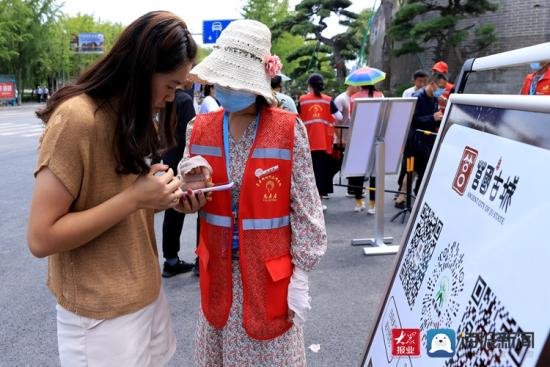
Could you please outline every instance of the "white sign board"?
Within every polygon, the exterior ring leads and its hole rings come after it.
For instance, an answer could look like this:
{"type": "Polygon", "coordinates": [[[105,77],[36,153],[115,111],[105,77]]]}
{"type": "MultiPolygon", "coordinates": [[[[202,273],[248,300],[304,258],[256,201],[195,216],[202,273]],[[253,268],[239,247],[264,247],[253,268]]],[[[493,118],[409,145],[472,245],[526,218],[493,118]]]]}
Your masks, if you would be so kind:
{"type": "Polygon", "coordinates": [[[387,98],[388,102],[388,109],[386,113],[386,123],[384,136],[385,146],[385,174],[391,174],[398,173],[402,160],[402,155],[407,137],[409,127],[415,108],[417,97],[413,98],[387,98]]]}
{"type": "Polygon", "coordinates": [[[401,164],[401,158],[410,123],[413,115],[416,102],[416,98],[363,98],[354,100],[354,109],[351,121],[351,136],[345,153],[342,171],[344,176],[369,176],[374,168],[375,149],[376,137],[383,136],[385,143],[385,173],[390,174],[397,173],[401,164]]]}
{"type": "Polygon", "coordinates": [[[367,346],[362,365],[378,367],[389,366],[536,366],[542,352],[546,356],[550,348],[550,291],[548,286],[550,258],[550,247],[548,243],[550,203],[544,190],[550,179],[550,104],[547,97],[517,96],[453,95],[429,165],[429,170],[404,236],[396,268],[367,346]],[[418,330],[420,345],[399,349],[404,340],[392,336],[392,329],[408,329],[418,330]],[[414,356],[412,347],[418,347],[420,355],[414,356]]]}
{"type": "Polygon", "coordinates": [[[373,163],[375,139],[380,129],[379,124],[381,115],[385,106],[383,98],[360,98],[354,100],[354,107],[351,118],[351,135],[346,149],[342,166],[342,174],[347,177],[360,176],[364,176],[372,170],[373,163]]]}

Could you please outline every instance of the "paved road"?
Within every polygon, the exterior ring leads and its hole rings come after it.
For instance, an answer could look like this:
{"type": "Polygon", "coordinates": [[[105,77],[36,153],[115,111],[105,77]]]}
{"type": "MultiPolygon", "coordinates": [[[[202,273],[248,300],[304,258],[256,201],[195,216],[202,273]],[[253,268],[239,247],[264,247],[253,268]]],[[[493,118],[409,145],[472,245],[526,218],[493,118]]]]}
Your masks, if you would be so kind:
{"type": "MultiPolygon", "coordinates": [[[[0,164],[3,170],[0,182],[0,366],[55,366],[59,364],[57,354],[54,301],[45,285],[47,260],[32,258],[26,246],[26,228],[33,183],[33,172],[41,127],[40,122],[32,115],[37,105],[0,109],[0,164]]],[[[328,200],[324,201],[328,208],[326,219],[329,237],[329,248],[321,263],[310,277],[313,308],[305,330],[306,346],[319,343],[322,349],[317,353],[307,350],[308,365],[315,367],[357,366],[364,349],[368,332],[373,322],[385,288],[393,269],[395,256],[365,257],[361,248],[350,246],[350,239],[372,235],[374,218],[364,213],[352,213],[353,200],[345,197],[341,188],[328,200]]],[[[173,319],[178,339],[178,349],[169,366],[192,366],[193,338],[196,316],[199,308],[197,279],[188,273],[163,281],[172,309],[173,319]]],[[[195,217],[191,216],[185,222],[182,257],[187,260],[193,260],[194,228],[195,217]]],[[[391,194],[386,196],[386,233],[400,239],[404,226],[400,223],[390,223],[389,218],[397,210],[391,207],[391,194]]],[[[162,215],[156,215],[157,240],[161,240],[162,215]]],[[[387,180],[393,188],[394,176],[388,176],[387,180]]]]}

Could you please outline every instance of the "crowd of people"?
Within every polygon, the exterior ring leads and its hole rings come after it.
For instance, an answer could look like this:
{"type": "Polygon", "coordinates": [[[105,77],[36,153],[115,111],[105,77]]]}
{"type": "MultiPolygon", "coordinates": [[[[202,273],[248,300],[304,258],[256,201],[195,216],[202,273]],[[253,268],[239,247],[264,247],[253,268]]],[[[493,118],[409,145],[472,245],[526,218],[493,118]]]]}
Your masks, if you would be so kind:
{"type": "MultiPolygon", "coordinates": [[[[71,84],[53,94],[38,114],[47,127],[40,143],[28,229],[29,249],[36,257],[49,257],[48,286],[56,299],[58,347],[62,366],[162,366],[170,360],[176,347],[169,306],[161,279],[194,270],[199,277],[201,305],[195,333],[195,364],[199,366],[306,366],[303,328],[310,306],[309,275],[326,251],[327,237],[321,199],[333,192],[332,179],[339,168],[350,132],[335,133],[335,123],[350,125],[355,99],[384,97],[373,84],[349,87],[334,99],[324,93],[324,80],[320,74],[309,75],[307,90],[296,103],[284,93],[280,59],[271,53],[271,32],[264,24],[251,20],[234,20],[221,34],[212,53],[195,66],[197,47],[185,22],[171,12],[148,12],[128,26],[107,54],[71,84]],[[198,212],[195,265],[181,260],[178,255],[184,215],[198,212]],[[154,213],[164,211],[162,246],[164,265],[160,271],[154,227],[154,213]],[[199,107],[194,104],[192,83],[202,83],[205,97],[199,107]]],[[[418,190],[433,143],[433,135],[416,131],[436,133],[452,86],[448,81],[448,66],[438,61],[430,74],[418,70],[414,75],[414,85],[403,94],[418,98],[403,158],[414,156],[418,190]]],[[[364,177],[348,177],[348,194],[355,198],[354,212],[374,213],[374,196],[369,194],[368,210],[365,202],[364,177]]],[[[548,89],[548,63],[539,65],[523,88],[532,95],[548,89]]],[[[369,177],[369,193],[374,194],[375,177],[369,177]]],[[[400,208],[403,199],[398,196],[395,205],[400,208]]]]}

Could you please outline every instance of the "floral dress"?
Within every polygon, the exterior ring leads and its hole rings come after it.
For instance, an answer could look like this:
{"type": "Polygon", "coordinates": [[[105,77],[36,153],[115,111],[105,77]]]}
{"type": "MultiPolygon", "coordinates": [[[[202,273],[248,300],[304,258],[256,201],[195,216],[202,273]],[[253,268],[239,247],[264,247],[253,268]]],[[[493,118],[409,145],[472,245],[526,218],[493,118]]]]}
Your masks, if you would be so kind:
{"type": "MultiPolygon", "coordinates": [[[[306,366],[303,332],[303,328],[293,326],[281,336],[265,341],[251,339],[243,328],[242,311],[243,295],[241,277],[238,260],[233,260],[233,300],[227,323],[222,329],[218,329],[209,324],[200,310],[196,330],[196,338],[195,361],[197,366],[213,367],[220,366],[256,366],[275,367],[306,366]]],[[[301,121],[297,120],[295,127],[293,163],[291,183],[291,200],[290,221],[292,237],[291,242],[291,254],[295,265],[309,272],[318,262],[327,249],[327,238],[320,199],[316,187],[306,129],[301,121]]],[[[252,122],[238,141],[229,136],[231,181],[235,183],[232,189],[232,203],[238,205],[243,174],[247,159],[255,137],[256,122],[252,122]]],[[[194,121],[190,121],[187,130],[187,145],[188,147],[194,121]]],[[[190,157],[187,147],[183,157],[190,157]]]]}

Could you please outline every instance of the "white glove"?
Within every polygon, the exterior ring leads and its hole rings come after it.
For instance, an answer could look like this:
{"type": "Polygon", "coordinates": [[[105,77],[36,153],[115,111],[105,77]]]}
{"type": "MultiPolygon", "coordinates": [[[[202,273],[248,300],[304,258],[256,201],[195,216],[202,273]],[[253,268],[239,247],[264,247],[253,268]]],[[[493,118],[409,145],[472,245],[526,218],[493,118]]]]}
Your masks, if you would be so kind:
{"type": "Polygon", "coordinates": [[[296,266],[295,265],[289,284],[287,300],[289,309],[293,311],[294,313],[293,321],[296,326],[301,327],[303,326],[306,320],[308,311],[311,309],[309,291],[308,273],[303,270],[296,266]]]}

